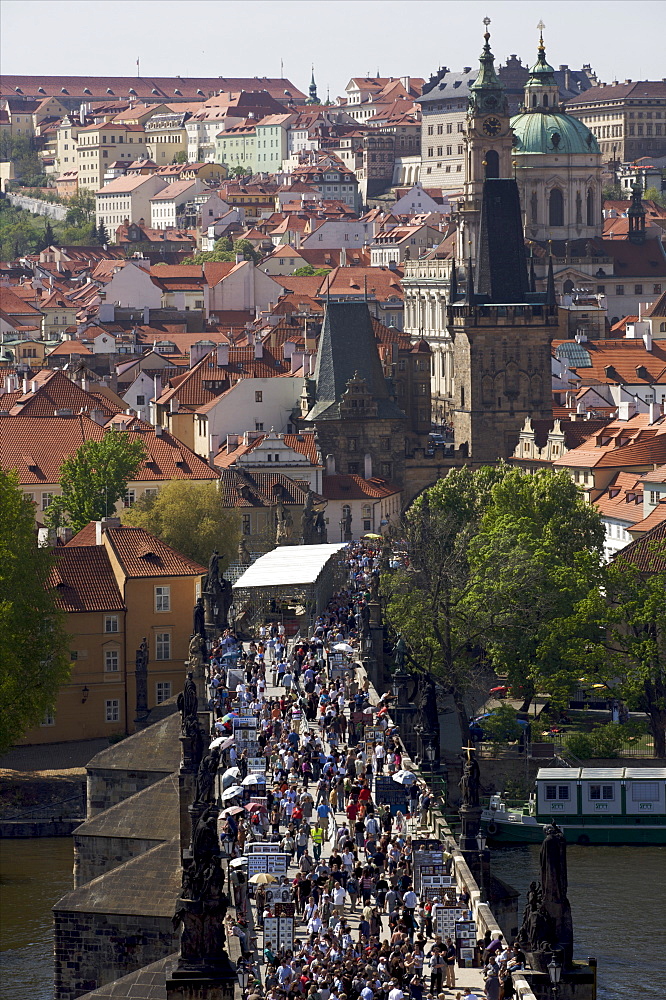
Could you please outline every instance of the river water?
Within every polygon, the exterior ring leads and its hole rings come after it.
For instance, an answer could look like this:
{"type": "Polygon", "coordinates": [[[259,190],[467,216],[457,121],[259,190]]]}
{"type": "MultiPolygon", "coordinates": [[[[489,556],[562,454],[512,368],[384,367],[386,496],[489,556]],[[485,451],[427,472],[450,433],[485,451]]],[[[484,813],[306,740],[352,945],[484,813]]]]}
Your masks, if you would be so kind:
{"type": "MultiPolygon", "coordinates": [[[[666,847],[584,847],[573,846],[568,849],[569,895],[573,913],[576,958],[597,957],[599,966],[599,1000],[666,1000],[666,910],[664,888],[666,884],[666,847]]],[[[69,837],[0,841],[0,994],[3,1000],[52,1000],[52,905],[72,887],[72,842],[69,837]]],[[[492,850],[492,872],[524,893],[532,879],[539,876],[539,845],[519,845],[492,850]]],[[[524,894],[518,905],[522,914],[524,894]]]]}
{"type": "Polygon", "coordinates": [[[3,1000],[51,1000],[53,993],[53,941],[51,908],[60,897],[72,889],[73,850],[71,838],[0,839],[0,995],[3,1000]]]}
{"type": "MultiPolygon", "coordinates": [[[[598,1000],[666,1000],[666,906],[664,889],[666,885],[666,847],[618,847],[604,846],[582,847],[575,845],[567,848],[569,896],[573,918],[575,959],[596,957],[598,961],[598,1000]]],[[[539,844],[507,846],[492,850],[491,871],[520,891],[519,921],[530,881],[539,878],[539,844]]]]}

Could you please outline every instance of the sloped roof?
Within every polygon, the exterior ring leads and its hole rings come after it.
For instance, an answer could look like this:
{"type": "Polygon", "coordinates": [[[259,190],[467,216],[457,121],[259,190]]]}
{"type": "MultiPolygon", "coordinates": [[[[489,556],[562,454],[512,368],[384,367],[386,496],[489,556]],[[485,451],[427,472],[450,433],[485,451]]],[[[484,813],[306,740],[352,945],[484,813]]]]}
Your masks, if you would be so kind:
{"type": "Polygon", "coordinates": [[[308,490],[285,475],[273,472],[256,472],[250,473],[233,468],[221,470],[220,481],[224,507],[233,508],[255,508],[274,507],[280,499],[287,506],[304,504],[308,490]]]}
{"type": "Polygon", "coordinates": [[[88,413],[97,410],[101,411],[106,419],[118,412],[122,412],[122,408],[109,399],[101,399],[85,390],[59,370],[54,370],[34,392],[30,391],[22,395],[12,408],[10,412],[12,416],[52,418],[55,411],[68,409],[75,413],[83,412],[88,413]]]}
{"type": "Polygon", "coordinates": [[[119,528],[108,527],[105,533],[118,559],[127,575],[134,578],[173,576],[197,576],[206,572],[206,568],[179,553],[162,541],[141,528],[123,526],[119,528]]]}
{"type": "Polygon", "coordinates": [[[661,573],[666,572],[666,520],[640,538],[631,543],[617,554],[615,561],[621,563],[625,562],[635,565],[642,573],[661,573]]]}
{"type": "Polygon", "coordinates": [[[61,610],[68,612],[92,612],[123,611],[125,607],[106,550],[101,546],[92,546],[82,547],[61,547],[57,550],[56,559],[46,587],[53,588],[57,603],[61,610]]]}
{"type": "Polygon", "coordinates": [[[339,419],[339,404],[347,389],[347,383],[358,373],[365,381],[369,392],[378,405],[378,417],[404,419],[404,413],[390,397],[380,360],[367,302],[331,302],[327,305],[319,341],[315,374],[316,389],[314,406],[308,415],[308,420],[339,419]]]}
{"type": "Polygon", "coordinates": [[[365,479],[358,475],[335,474],[335,475],[323,475],[322,488],[323,496],[328,500],[356,500],[379,499],[393,495],[401,491],[398,487],[385,480],[378,478],[365,479]]]}

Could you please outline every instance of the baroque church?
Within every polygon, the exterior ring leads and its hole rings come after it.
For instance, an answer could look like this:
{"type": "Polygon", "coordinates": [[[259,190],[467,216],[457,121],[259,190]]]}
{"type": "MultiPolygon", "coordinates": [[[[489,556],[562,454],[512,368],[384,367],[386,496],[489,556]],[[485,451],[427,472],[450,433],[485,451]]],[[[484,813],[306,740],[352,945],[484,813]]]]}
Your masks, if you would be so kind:
{"type": "Polygon", "coordinates": [[[552,263],[544,253],[549,240],[568,241],[595,237],[601,229],[601,157],[597,142],[586,126],[560,109],[557,83],[541,35],[536,62],[529,72],[522,111],[511,117],[507,95],[495,70],[487,25],[477,78],[471,86],[465,128],[465,169],[463,191],[457,202],[455,253],[434,251],[428,257],[405,265],[405,329],[413,338],[425,338],[432,350],[432,399],[434,422],[453,426],[456,448],[475,463],[511,456],[526,416],[551,418],[550,342],[559,332],[552,263]],[[539,256],[528,260],[525,239],[539,246],[539,256]]]}

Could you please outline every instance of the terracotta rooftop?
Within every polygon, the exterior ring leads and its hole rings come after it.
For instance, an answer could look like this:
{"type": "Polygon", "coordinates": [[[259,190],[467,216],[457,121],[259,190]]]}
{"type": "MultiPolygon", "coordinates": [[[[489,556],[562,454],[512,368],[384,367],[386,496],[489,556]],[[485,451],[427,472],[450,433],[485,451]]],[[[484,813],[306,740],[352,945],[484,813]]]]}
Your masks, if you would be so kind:
{"type": "MultiPolygon", "coordinates": [[[[54,589],[58,605],[64,612],[84,612],[123,611],[125,607],[106,550],[101,546],[70,547],[66,545],[57,549],[55,562],[47,585],[54,589]]],[[[93,534],[96,527],[93,522],[93,534]]]]}
{"type": "Polygon", "coordinates": [[[379,499],[393,495],[400,492],[399,488],[385,480],[377,478],[365,479],[358,475],[334,474],[336,475],[324,475],[322,483],[322,494],[328,500],[352,500],[379,499]]]}
{"type": "Polygon", "coordinates": [[[220,480],[224,508],[255,508],[274,507],[279,500],[288,505],[303,505],[307,494],[307,489],[283,474],[255,472],[251,474],[237,469],[221,469],[220,480]]]}
{"type": "Polygon", "coordinates": [[[123,526],[119,528],[107,527],[106,532],[108,540],[127,576],[134,578],[173,576],[196,576],[206,573],[206,568],[192,560],[178,553],[168,545],[143,529],[133,527],[123,526]]]}
{"type": "Polygon", "coordinates": [[[621,564],[624,562],[634,565],[643,573],[661,573],[666,572],[666,520],[620,551],[614,560],[621,564]]]}

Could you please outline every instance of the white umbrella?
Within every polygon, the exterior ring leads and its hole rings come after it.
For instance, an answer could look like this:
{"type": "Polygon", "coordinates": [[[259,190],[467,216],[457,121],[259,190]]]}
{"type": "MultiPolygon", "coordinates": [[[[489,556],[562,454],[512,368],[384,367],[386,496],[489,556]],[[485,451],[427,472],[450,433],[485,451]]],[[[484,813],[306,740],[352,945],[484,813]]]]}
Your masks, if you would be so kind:
{"type": "Polygon", "coordinates": [[[217,748],[222,750],[227,749],[235,743],[235,737],[229,737],[219,736],[211,741],[210,745],[210,749],[217,748]]]}
{"type": "Polygon", "coordinates": [[[247,857],[237,857],[229,863],[230,867],[239,868],[247,865],[247,857]]]}
{"type": "Polygon", "coordinates": [[[240,771],[238,768],[234,767],[223,773],[221,780],[223,789],[227,788],[237,783],[237,781],[240,777],[240,771]]]}
{"type": "Polygon", "coordinates": [[[243,793],[243,788],[239,785],[232,785],[223,792],[221,797],[223,801],[228,801],[243,793]]]}
{"type": "Polygon", "coordinates": [[[337,651],[350,652],[355,652],[356,650],[349,644],[345,642],[341,642],[333,646],[333,650],[337,651]]]}
{"type": "Polygon", "coordinates": [[[257,773],[253,774],[249,774],[242,780],[241,785],[243,786],[247,786],[255,784],[262,784],[266,782],[266,778],[265,774],[261,773],[257,773]]]}
{"type": "Polygon", "coordinates": [[[224,772],[223,777],[230,776],[236,777],[240,777],[240,768],[236,766],[228,767],[224,772]]]}
{"type": "Polygon", "coordinates": [[[413,785],[417,780],[416,776],[411,771],[405,770],[400,770],[391,775],[394,781],[403,785],[413,785]]]}

